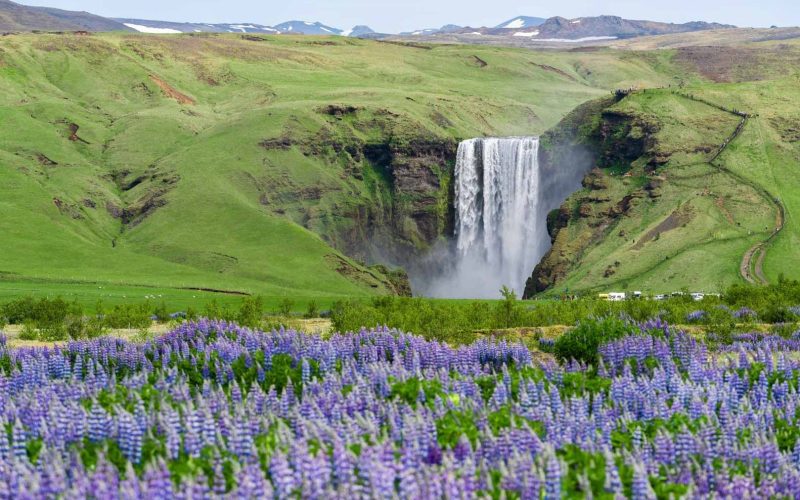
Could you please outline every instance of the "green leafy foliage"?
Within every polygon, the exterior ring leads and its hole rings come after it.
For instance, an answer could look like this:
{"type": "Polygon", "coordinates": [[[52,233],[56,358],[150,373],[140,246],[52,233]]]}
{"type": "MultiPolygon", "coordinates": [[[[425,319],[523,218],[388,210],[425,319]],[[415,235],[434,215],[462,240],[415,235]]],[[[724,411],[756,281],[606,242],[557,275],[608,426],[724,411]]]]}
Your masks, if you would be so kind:
{"type": "Polygon", "coordinates": [[[316,300],[312,299],[309,303],[305,314],[305,318],[315,318],[319,316],[319,307],[316,300]]]}
{"type": "Polygon", "coordinates": [[[167,309],[166,303],[163,300],[159,305],[154,308],[153,314],[157,319],[157,321],[162,322],[166,322],[170,319],[169,312],[167,309]]]}
{"type": "Polygon", "coordinates": [[[663,429],[674,435],[684,430],[688,430],[694,433],[696,433],[704,423],[708,423],[706,417],[701,417],[697,419],[693,419],[685,414],[674,414],[668,419],[657,418],[644,421],[634,421],[630,422],[627,428],[618,428],[611,432],[612,444],[616,447],[631,449],[633,434],[637,428],[641,428],[644,435],[651,440],[655,438],[659,430],[663,429]]]}
{"type": "Polygon", "coordinates": [[[594,372],[584,373],[586,372],[568,372],[563,375],[561,394],[567,396],[579,396],[587,393],[591,394],[608,393],[611,386],[611,379],[599,376],[594,372]]]}
{"type": "MultiPolygon", "coordinates": [[[[479,436],[479,430],[477,426],[478,417],[471,411],[461,411],[452,409],[436,421],[437,439],[441,447],[452,448],[460,441],[463,435],[473,446],[477,444],[479,436]]],[[[503,429],[526,426],[533,429],[540,437],[545,437],[545,430],[543,425],[540,421],[527,420],[512,413],[509,406],[505,406],[488,414],[486,420],[493,434],[498,435],[503,429]]]]}
{"type": "Polygon", "coordinates": [[[458,443],[462,436],[466,437],[473,446],[477,443],[479,435],[478,429],[475,423],[475,416],[470,412],[465,412],[450,410],[441,418],[436,421],[437,439],[440,445],[445,448],[453,448],[458,443]]]}
{"type": "Polygon", "coordinates": [[[63,322],[68,315],[78,315],[82,314],[82,308],[76,303],[70,303],[59,297],[54,299],[42,298],[37,300],[32,297],[24,297],[7,303],[2,306],[2,315],[9,323],[16,324],[21,324],[27,321],[33,322],[40,327],[59,324],[63,322]]]}
{"type": "Polygon", "coordinates": [[[574,360],[589,364],[595,364],[598,359],[598,349],[604,343],[621,338],[627,335],[635,333],[637,329],[635,325],[613,316],[608,316],[601,319],[587,319],[580,322],[574,329],[559,337],[556,341],[554,347],[554,354],[563,362],[574,360]]]}
{"type": "Polygon", "coordinates": [[[152,324],[151,313],[152,307],[147,303],[142,303],[138,304],[119,304],[112,307],[105,315],[105,323],[108,327],[120,329],[122,328],[131,329],[146,328],[152,324]]]}
{"type": "MultiPolygon", "coordinates": [[[[556,325],[574,325],[588,318],[628,317],[635,321],[643,321],[659,316],[670,324],[683,324],[690,312],[700,309],[709,312],[699,323],[711,331],[730,332],[736,323],[730,311],[717,308],[724,303],[722,299],[708,296],[700,304],[687,297],[677,296],[664,301],[644,300],[630,300],[616,303],[589,297],[571,301],[551,300],[520,301],[513,297],[513,291],[501,301],[452,301],[417,298],[382,297],[366,301],[342,301],[335,303],[331,311],[331,317],[334,329],[338,331],[357,331],[361,328],[379,325],[390,325],[405,331],[455,344],[473,343],[479,332],[493,332],[511,328],[526,328],[556,325]]],[[[762,310],[756,309],[760,318],[762,310]]]]}
{"type": "Polygon", "coordinates": [[[436,380],[427,380],[414,377],[401,382],[399,381],[392,383],[390,393],[390,398],[397,398],[416,408],[418,398],[422,392],[426,402],[433,401],[437,395],[444,395],[440,382],[436,380]]]}
{"type": "Polygon", "coordinates": [[[242,302],[237,318],[238,323],[244,326],[254,327],[258,327],[262,321],[264,305],[263,304],[263,300],[259,295],[254,297],[246,297],[242,302]]]}

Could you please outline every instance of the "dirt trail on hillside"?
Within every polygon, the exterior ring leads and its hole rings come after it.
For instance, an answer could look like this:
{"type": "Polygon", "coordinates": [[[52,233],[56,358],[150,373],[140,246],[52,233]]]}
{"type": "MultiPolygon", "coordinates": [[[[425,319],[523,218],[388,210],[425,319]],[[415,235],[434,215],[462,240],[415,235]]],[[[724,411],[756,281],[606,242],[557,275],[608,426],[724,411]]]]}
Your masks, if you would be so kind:
{"type": "Polygon", "coordinates": [[[151,74],[150,78],[162,91],[166,96],[176,100],[178,102],[183,105],[193,105],[197,102],[192,98],[180,92],[166,82],[162,79],[156,76],[151,74]]]}
{"type": "Polygon", "coordinates": [[[759,242],[753,246],[748,249],[745,253],[740,264],[740,274],[748,283],[755,284],[760,283],[756,279],[751,272],[751,265],[753,257],[756,252],[760,250],[763,243],[759,242]]]}
{"type": "MultiPolygon", "coordinates": [[[[748,283],[757,284],[769,284],[763,272],[763,264],[769,243],[778,235],[785,225],[785,208],[781,201],[770,193],[763,187],[722,165],[715,163],[732,142],[739,137],[753,116],[758,116],[740,110],[728,108],[696,96],[679,92],[672,92],[676,95],[712,106],[720,110],[738,116],[740,120],[735,130],[724,141],[713,156],[708,160],[709,164],[729,174],[741,182],[749,186],[758,192],[776,207],[775,228],[766,239],[755,244],[748,249],[743,256],[740,265],[740,274],[748,283]]],[[[724,200],[718,199],[717,204],[730,223],[734,222],[732,216],[724,207],[724,200]]]]}
{"type": "MultiPolygon", "coordinates": [[[[775,228],[768,238],[751,246],[745,253],[740,264],[740,275],[749,283],[767,285],[768,281],[763,272],[763,263],[766,256],[768,244],[776,237],[783,228],[785,223],[785,209],[782,203],[763,188],[748,180],[724,166],[717,167],[727,172],[746,184],[755,189],[776,206],[775,228]]],[[[710,161],[711,164],[720,157],[727,147],[741,134],[748,122],[750,115],[741,112],[729,110],[723,107],[718,108],[741,117],[741,121],[735,130],[725,141],[710,161]]]]}

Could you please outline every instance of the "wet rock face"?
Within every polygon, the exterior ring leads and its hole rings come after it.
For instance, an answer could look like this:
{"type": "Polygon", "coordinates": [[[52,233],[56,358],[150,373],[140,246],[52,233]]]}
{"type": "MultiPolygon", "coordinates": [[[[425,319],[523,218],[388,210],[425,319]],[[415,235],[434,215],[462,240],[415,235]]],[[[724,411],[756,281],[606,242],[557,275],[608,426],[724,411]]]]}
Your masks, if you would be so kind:
{"type": "Polygon", "coordinates": [[[644,120],[637,116],[633,116],[618,112],[605,110],[602,114],[602,121],[597,134],[599,139],[598,148],[601,153],[599,157],[599,166],[604,167],[619,165],[629,165],[634,161],[653,149],[654,145],[653,135],[659,131],[658,125],[644,120]]]}
{"type": "Polygon", "coordinates": [[[608,188],[608,182],[600,169],[596,168],[589,172],[583,180],[582,183],[583,187],[592,191],[596,191],[603,190],[608,188]]]}
{"type": "Polygon", "coordinates": [[[555,242],[556,235],[558,234],[558,231],[566,227],[570,219],[570,212],[567,206],[563,206],[558,209],[552,211],[548,214],[547,221],[547,229],[551,239],[551,243],[555,242]]]}
{"type": "MultiPolygon", "coordinates": [[[[365,145],[362,151],[365,158],[385,172],[392,200],[390,205],[364,219],[363,234],[369,238],[370,251],[380,251],[382,259],[404,266],[411,265],[438,240],[452,232],[452,189],[450,181],[457,149],[456,140],[419,138],[402,144],[377,144],[365,145]]],[[[364,240],[348,241],[355,253],[364,252],[364,240]]]]}
{"type": "MultiPolygon", "coordinates": [[[[405,266],[411,264],[428,250],[436,241],[452,232],[452,191],[450,180],[457,150],[457,140],[423,135],[395,142],[388,131],[382,141],[366,142],[353,135],[336,133],[333,128],[324,128],[312,138],[297,138],[288,134],[264,140],[259,145],[268,150],[283,150],[296,147],[305,155],[312,157],[324,157],[344,165],[346,178],[363,181],[366,166],[377,171],[383,179],[382,187],[388,194],[382,202],[338,203],[333,206],[335,217],[354,222],[329,233],[321,234],[327,241],[350,256],[368,262],[385,262],[405,266]]],[[[324,108],[325,114],[336,117],[358,111],[342,107],[331,107],[324,108]]],[[[321,199],[326,193],[319,193],[309,198],[302,197],[309,188],[299,188],[293,192],[293,199],[321,199]]],[[[263,186],[262,204],[269,205],[269,200],[281,197],[273,193],[267,193],[268,186],[263,186]]]]}
{"type": "Polygon", "coordinates": [[[315,109],[324,122],[323,126],[312,132],[288,122],[281,133],[261,140],[258,144],[267,151],[282,151],[295,149],[307,157],[326,162],[339,174],[344,186],[331,186],[326,190],[312,192],[306,185],[277,184],[270,178],[254,178],[250,181],[258,189],[261,203],[275,213],[289,216],[308,229],[316,232],[330,244],[351,257],[369,263],[385,263],[407,267],[417,261],[439,240],[452,234],[452,178],[458,144],[456,139],[425,129],[423,125],[386,109],[370,109],[332,103],[315,109]]]}
{"type": "Polygon", "coordinates": [[[397,193],[427,195],[435,195],[441,187],[440,179],[436,173],[447,166],[447,153],[443,144],[421,144],[417,143],[393,151],[391,162],[389,166],[393,179],[394,189],[397,193]]]}

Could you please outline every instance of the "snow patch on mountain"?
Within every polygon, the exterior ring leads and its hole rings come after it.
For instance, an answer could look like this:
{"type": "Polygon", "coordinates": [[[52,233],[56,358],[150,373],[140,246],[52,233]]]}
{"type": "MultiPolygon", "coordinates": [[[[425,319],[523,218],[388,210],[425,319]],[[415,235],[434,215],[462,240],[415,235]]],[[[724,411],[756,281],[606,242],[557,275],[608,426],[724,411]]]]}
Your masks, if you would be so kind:
{"type": "Polygon", "coordinates": [[[523,19],[522,18],[518,18],[502,26],[503,28],[508,29],[517,29],[525,27],[525,23],[523,19]]]}
{"type": "Polygon", "coordinates": [[[569,43],[579,43],[595,41],[614,40],[619,37],[613,36],[591,36],[574,39],[551,38],[541,39],[537,39],[533,41],[542,42],[569,43]]]}
{"type": "Polygon", "coordinates": [[[342,30],[325,25],[319,22],[300,21],[296,20],[292,21],[289,21],[273,26],[281,32],[300,33],[307,35],[340,35],[342,30]]]}
{"type": "Polygon", "coordinates": [[[494,29],[519,29],[536,27],[542,24],[546,21],[544,18],[525,16],[518,16],[497,26],[494,29]]]}
{"type": "Polygon", "coordinates": [[[535,31],[531,32],[516,32],[512,35],[518,37],[533,37],[538,36],[540,32],[538,31],[535,31]]]}
{"type": "Polygon", "coordinates": [[[142,33],[159,34],[179,34],[183,32],[178,30],[167,28],[161,28],[151,27],[130,23],[122,23],[126,26],[137,31],[142,33]]]}

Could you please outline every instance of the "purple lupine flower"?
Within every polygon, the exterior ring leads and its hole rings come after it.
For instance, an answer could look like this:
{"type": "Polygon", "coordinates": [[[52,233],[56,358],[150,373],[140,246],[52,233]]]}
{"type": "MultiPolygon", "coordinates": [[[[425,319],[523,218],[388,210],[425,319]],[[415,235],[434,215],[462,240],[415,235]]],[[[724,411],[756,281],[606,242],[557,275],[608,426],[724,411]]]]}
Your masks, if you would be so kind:
{"type": "Polygon", "coordinates": [[[702,310],[697,310],[690,312],[686,317],[686,321],[691,323],[694,322],[702,321],[705,317],[706,316],[706,312],[702,310]]]}
{"type": "Polygon", "coordinates": [[[89,439],[94,442],[99,442],[104,440],[109,437],[111,420],[107,412],[98,404],[94,403],[88,418],[89,434],[89,439]]]}
{"type": "Polygon", "coordinates": [[[748,320],[755,319],[757,315],[755,311],[747,307],[743,307],[733,312],[733,316],[738,319],[748,320]]]}
{"type": "Polygon", "coordinates": [[[133,464],[139,464],[141,460],[141,456],[143,440],[142,430],[131,415],[125,411],[121,411],[119,418],[118,438],[118,442],[120,449],[125,457],[133,464]]]}
{"type": "MultiPolygon", "coordinates": [[[[635,495],[649,497],[649,475],[667,471],[669,481],[687,485],[693,495],[796,497],[800,482],[800,450],[785,456],[773,431],[778,417],[794,425],[798,407],[792,375],[800,369],[794,340],[763,334],[736,334],[733,346],[721,346],[722,357],[691,336],[656,320],[635,334],[601,346],[602,364],[592,376],[606,379],[611,388],[594,393],[566,385],[567,375],[588,369],[578,363],[563,367],[547,361],[535,363],[536,370],[518,370],[534,364],[529,351],[519,344],[487,339],[456,348],[385,328],[323,338],[285,330],[265,334],[223,322],[204,320],[185,324],[143,345],[108,338],[70,343],[61,350],[0,348],[0,356],[10,356],[12,370],[0,372],[0,424],[12,431],[0,434],[0,488],[11,496],[114,496],[136,498],[167,489],[164,473],[171,460],[211,456],[212,480],[203,475],[182,478],[178,497],[197,491],[196,497],[221,496],[252,496],[257,489],[279,496],[352,497],[400,495],[413,498],[442,497],[462,490],[466,497],[480,496],[497,487],[524,497],[561,495],[562,466],[554,451],[569,445],[605,456],[606,490],[618,496],[622,492],[617,463],[634,464],[635,495]],[[284,391],[261,386],[276,355],[289,355],[293,366],[320,364],[320,377],[304,384],[299,399],[289,383],[284,391]],[[116,469],[100,454],[94,471],[82,468],[78,453],[85,442],[115,440],[127,461],[123,480],[109,472],[116,469]],[[436,383],[439,389],[418,406],[390,397],[392,382],[413,377],[436,383]],[[668,420],[677,417],[694,422],[689,428],[658,427],[653,440],[634,430],[634,450],[626,450],[612,439],[613,430],[668,420]],[[469,415],[471,442],[448,426],[437,429],[451,415],[469,415]],[[44,445],[35,465],[27,462],[28,442],[41,439],[44,445]],[[108,415],[99,404],[101,390],[119,400],[108,415]],[[241,358],[254,376],[234,377],[232,364],[241,358]],[[513,426],[497,428],[497,409],[510,413],[513,426]],[[495,389],[486,402],[479,381],[492,378],[495,389]],[[153,440],[146,458],[141,456],[144,438],[153,440]],[[265,353],[263,366],[254,366],[257,352],[265,353]],[[502,471],[497,485],[490,471],[502,471]],[[224,476],[232,471],[231,492],[224,476]],[[263,460],[269,473],[258,470],[263,460]],[[751,384],[755,366],[760,373],[751,384]],[[739,361],[725,352],[739,353],[739,361]]],[[[591,489],[586,470],[573,471],[581,488],[591,489]]]]}
{"type": "Polygon", "coordinates": [[[297,486],[294,479],[294,474],[290,467],[285,455],[281,452],[277,452],[273,457],[270,466],[270,472],[276,492],[282,498],[290,497],[297,486]]]}
{"type": "Polygon", "coordinates": [[[557,500],[562,498],[562,486],[561,482],[562,478],[562,472],[561,463],[555,455],[552,455],[547,459],[546,468],[545,500],[557,500]]]}
{"type": "Polygon", "coordinates": [[[27,461],[27,434],[22,424],[18,418],[13,425],[12,436],[13,443],[12,447],[13,453],[17,460],[27,461]]]}
{"type": "Polygon", "coordinates": [[[308,359],[303,358],[302,364],[302,368],[301,372],[303,385],[307,385],[311,379],[311,368],[308,359]]]}
{"type": "Polygon", "coordinates": [[[634,473],[632,485],[632,500],[650,500],[656,498],[649,481],[649,477],[645,468],[643,465],[634,465],[634,473]]]}

